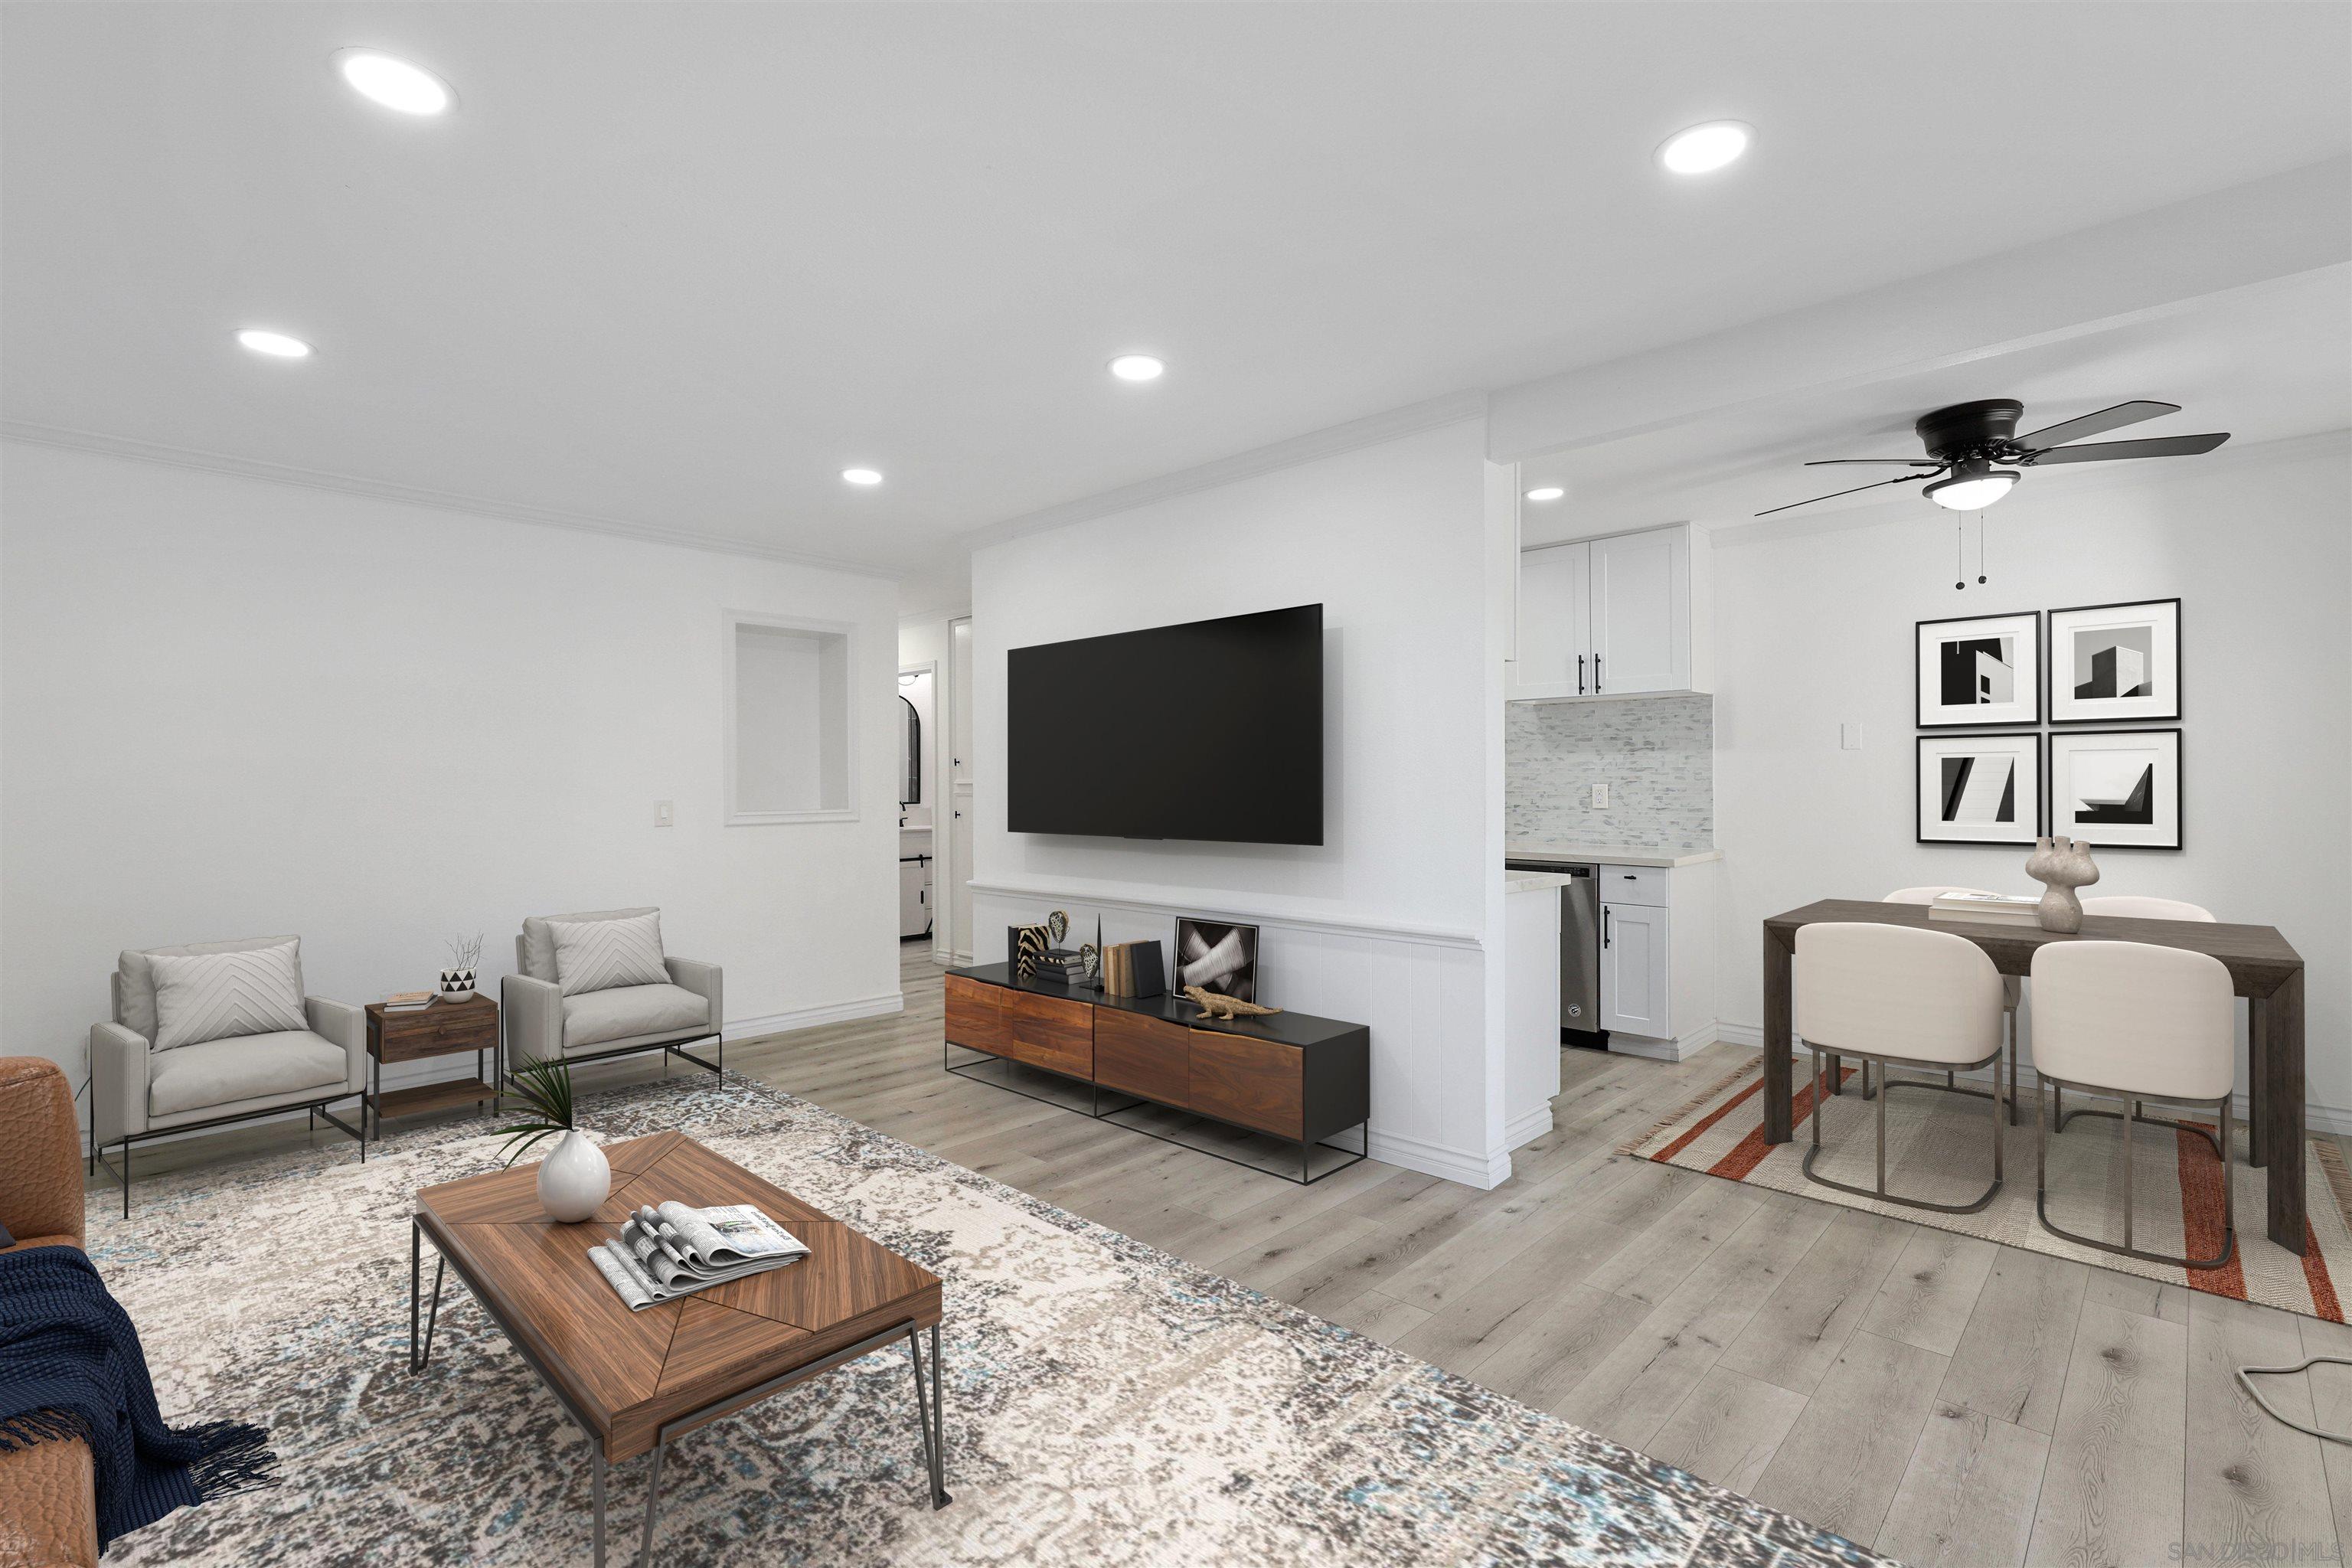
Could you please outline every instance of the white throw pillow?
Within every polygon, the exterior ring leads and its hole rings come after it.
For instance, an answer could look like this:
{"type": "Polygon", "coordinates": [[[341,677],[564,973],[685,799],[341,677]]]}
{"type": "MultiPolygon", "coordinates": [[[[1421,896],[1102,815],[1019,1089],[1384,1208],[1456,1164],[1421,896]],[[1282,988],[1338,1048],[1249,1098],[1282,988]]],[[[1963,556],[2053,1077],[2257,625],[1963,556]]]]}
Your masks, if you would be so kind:
{"type": "Polygon", "coordinates": [[[561,994],[567,996],[617,987],[667,983],[657,911],[643,915],[614,920],[549,922],[561,994]]]}
{"type": "Polygon", "coordinates": [[[297,939],[280,944],[236,952],[186,955],[150,954],[158,1023],[154,1047],[157,1051],[239,1036],[307,1029],[297,939]]]}

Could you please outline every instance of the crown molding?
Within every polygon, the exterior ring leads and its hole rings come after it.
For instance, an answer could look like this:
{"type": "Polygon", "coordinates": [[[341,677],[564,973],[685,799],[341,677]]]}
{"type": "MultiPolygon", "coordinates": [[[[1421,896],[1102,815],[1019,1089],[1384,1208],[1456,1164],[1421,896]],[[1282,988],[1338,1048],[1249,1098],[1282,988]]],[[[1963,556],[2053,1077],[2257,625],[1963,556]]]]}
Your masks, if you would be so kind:
{"type": "Polygon", "coordinates": [[[982,526],[962,535],[960,542],[974,551],[1020,537],[1066,527],[1377,445],[1409,435],[1486,417],[1488,396],[1482,390],[1452,394],[1306,434],[1100,493],[982,526]]]}
{"type": "Polygon", "coordinates": [[[0,438],[265,482],[354,495],[394,503],[736,556],[749,557],[893,581],[905,577],[905,572],[816,553],[737,541],[685,530],[444,491],[383,480],[176,447],[100,433],[9,419],[0,421],[0,438]]]}

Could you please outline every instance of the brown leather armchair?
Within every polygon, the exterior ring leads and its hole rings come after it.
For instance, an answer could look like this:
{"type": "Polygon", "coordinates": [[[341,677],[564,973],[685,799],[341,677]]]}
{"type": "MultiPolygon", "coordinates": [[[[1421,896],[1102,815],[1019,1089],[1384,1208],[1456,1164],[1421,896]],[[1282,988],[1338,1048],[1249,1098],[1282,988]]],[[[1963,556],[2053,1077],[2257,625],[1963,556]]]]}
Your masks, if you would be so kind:
{"type": "MultiPolygon", "coordinates": [[[[83,1246],[85,1237],[79,1125],[65,1074],[47,1058],[0,1057],[0,1224],[15,1242],[2,1250],[52,1245],[83,1246]]],[[[94,1565],[98,1563],[92,1461],[89,1448],[78,1440],[51,1440],[0,1455],[0,1568],[54,1568],[67,1564],[94,1565]]]]}

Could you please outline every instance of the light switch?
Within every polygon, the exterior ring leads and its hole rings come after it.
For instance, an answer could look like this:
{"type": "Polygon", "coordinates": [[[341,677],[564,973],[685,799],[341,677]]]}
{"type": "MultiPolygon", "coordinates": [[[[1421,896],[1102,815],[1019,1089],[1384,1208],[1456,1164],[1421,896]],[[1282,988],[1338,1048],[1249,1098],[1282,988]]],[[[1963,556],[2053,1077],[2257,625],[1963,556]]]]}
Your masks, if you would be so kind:
{"type": "Polygon", "coordinates": [[[1846,722],[1841,724],[1841,745],[1843,750],[1856,751],[1863,749],[1863,728],[1860,722],[1846,722]]]}
{"type": "Polygon", "coordinates": [[[1594,808],[1606,808],[1609,805],[1609,784],[1605,782],[1595,782],[1591,787],[1591,804],[1594,808]]]}
{"type": "Polygon", "coordinates": [[[675,820],[673,802],[658,800],[656,804],[656,826],[665,828],[674,826],[675,820]]]}

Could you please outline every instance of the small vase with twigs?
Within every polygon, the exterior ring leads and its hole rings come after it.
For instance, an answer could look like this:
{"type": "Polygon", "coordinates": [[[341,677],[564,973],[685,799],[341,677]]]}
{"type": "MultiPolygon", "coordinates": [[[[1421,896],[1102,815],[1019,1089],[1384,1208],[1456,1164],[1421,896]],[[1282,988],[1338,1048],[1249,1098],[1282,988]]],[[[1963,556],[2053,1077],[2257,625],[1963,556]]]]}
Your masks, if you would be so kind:
{"type": "Polygon", "coordinates": [[[611,1186],[608,1159],[578,1126],[569,1065],[559,1059],[530,1061],[509,1075],[509,1091],[524,1103],[523,1120],[498,1131],[509,1141],[502,1150],[508,1166],[543,1138],[557,1136],[556,1147],[541,1163],[537,1183],[539,1199],[550,1217],[565,1224],[588,1220],[609,1194],[611,1186]]]}

